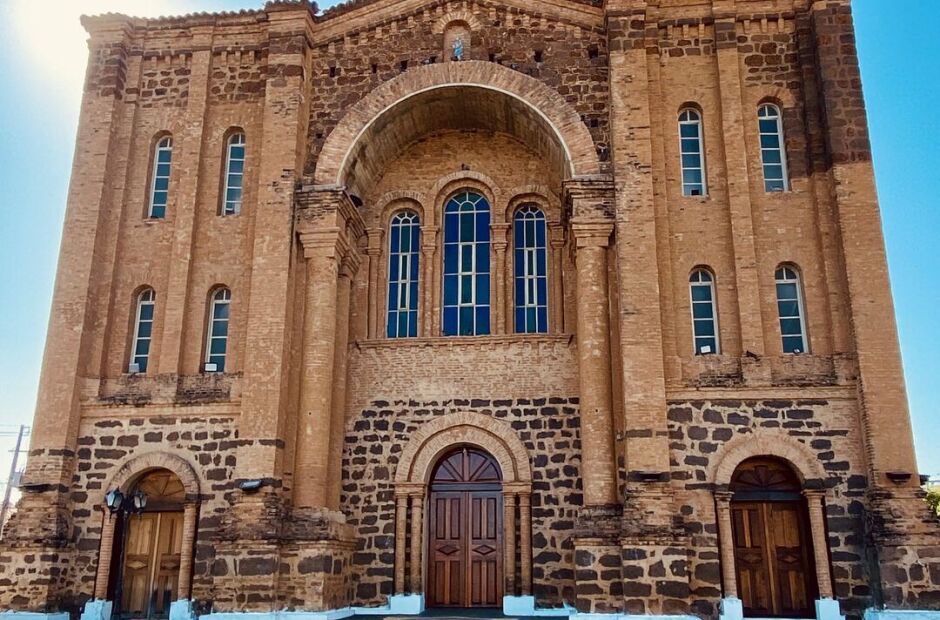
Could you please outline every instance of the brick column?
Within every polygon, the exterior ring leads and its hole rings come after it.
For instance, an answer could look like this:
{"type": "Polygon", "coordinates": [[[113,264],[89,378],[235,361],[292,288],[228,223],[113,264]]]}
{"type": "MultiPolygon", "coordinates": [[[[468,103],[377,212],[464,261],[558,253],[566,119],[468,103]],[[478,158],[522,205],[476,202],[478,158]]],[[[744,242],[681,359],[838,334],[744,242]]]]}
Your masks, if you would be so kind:
{"type": "Polygon", "coordinates": [[[607,253],[613,228],[612,223],[572,222],[572,229],[576,243],[578,348],[579,361],[581,429],[583,468],[584,502],[586,506],[608,505],[617,503],[617,496],[613,442],[610,348],[610,331],[607,253]]]}
{"type": "Polygon", "coordinates": [[[516,532],[516,495],[512,492],[504,492],[503,496],[504,510],[504,572],[505,594],[508,596],[516,596],[515,578],[516,532]]]}
{"type": "MultiPolygon", "coordinates": [[[[280,486],[291,464],[285,462],[290,394],[288,386],[291,322],[295,316],[291,288],[296,246],[284,235],[295,226],[295,188],[303,168],[309,116],[306,97],[308,42],[313,19],[306,4],[283,5],[266,15],[268,59],[263,109],[261,113],[262,133],[253,139],[249,132],[248,156],[257,166],[257,180],[252,228],[249,297],[246,301],[246,314],[241,410],[238,420],[239,443],[235,479],[269,481],[261,492],[251,495],[236,491],[235,528],[243,546],[247,540],[257,541],[259,553],[269,553],[264,538],[279,530],[282,501],[280,486]]],[[[271,604],[277,593],[258,586],[258,607],[271,604]]]]}
{"type": "Polygon", "coordinates": [[[330,454],[335,351],[337,334],[338,269],[348,247],[345,235],[338,228],[300,233],[306,264],[306,279],[303,332],[301,395],[295,454],[293,499],[295,507],[322,507],[328,504],[328,483],[330,454]]]}
{"type": "Polygon", "coordinates": [[[353,279],[359,268],[360,260],[354,249],[350,247],[341,262],[337,287],[336,312],[336,325],[333,368],[334,378],[332,389],[331,441],[330,445],[328,495],[327,506],[333,510],[339,510],[342,484],[342,456],[345,437],[346,407],[347,367],[350,312],[350,298],[353,279]]]}
{"type": "Polygon", "coordinates": [[[404,494],[396,496],[395,533],[395,557],[394,580],[394,594],[401,595],[405,593],[406,559],[407,512],[408,508],[408,496],[404,494]]]}
{"type": "Polygon", "coordinates": [[[421,294],[421,306],[419,310],[420,322],[420,332],[423,337],[436,336],[439,332],[434,331],[434,318],[435,314],[434,305],[435,277],[437,262],[437,238],[438,228],[431,226],[422,226],[421,235],[421,281],[418,286],[421,294]]]}
{"type": "Polygon", "coordinates": [[[524,596],[532,595],[532,557],[531,534],[531,506],[529,493],[520,493],[518,497],[519,508],[520,558],[521,563],[520,572],[520,594],[524,596]]]}
{"type": "Polygon", "coordinates": [[[720,552],[722,583],[725,598],[738,598],[735,566],[733,537],[733,530],[730,504],[732,493],[728,492],[715,492],[716,510],[720,552]]]}
{"type": "Polygon", "coordinates": [[[492,245],[494,253],[494,272],[491,279],[493,294],[491,298],[491,324],[494,334],[501,334],[512,333],[514,329],[511,319],[507,319],[507,313],[511,318],[510,305],[511,295],[507,295],[507,279],[507,261],[506,252],[508,244],[507,239],[508,224],[491,224],[492,245]]]}
{"type": "Polygon", "coordinates": [[[184,374],[195,369],[180,369],[183,331],[187,309],[191,309],[189,298],[190,264],[193,253],[193,233],[204,139],[204,128],[207,109],[208,83],[211,66],[212,26],[192,28],[192,45],[195,50],[192,55],[190,80],[185,117],[180,132],[173,135],[173,157],[171,174],[177,179],[167,215],[173,224],[172,246],[166,292],[164,297],[158,301],[163,310],[163,328],[155,370],[160,374],[184,374]]]}
{"type": "Polygon", "coordinates": [[[817,578],[819,598],[828,599],[833,598],[833,593],[828,552],[828,538],[826,532],[824,509],[825,503],[825,492],[821,490],[805,490],[804,494],[806,498],[808,507],[812,541],[815,563],[815,570],[817,578]]]}
{"type": "Polygon", "coordinates": [[[101,536],[98,557],[98,561],[93,598],[97,600],[107,600],[108,588],[115,533],[116,522],[119,517],[112,515],[106,507],[102,507],[103,521],[102,519],[101,536]]]}
{"type": "Polygon", "coordinates": [[[551,333],[560,334],[565,333],[564,318],[564,291],[563,287],[564,273],[565,231],[564,226],[560,224],[550,224],[549,229],[551,262],[550,267],[550,286],[551,293],[549,315],[551,333]]]}
{"type": "Polygon", "coordinates": [[[758,271],[750,193],[750,185],[744,136],[744,130],[748,122],[757,122],[750,117],[745,121],[742,106],[742,91],[735,17],[731,16],[716,19],[715,25],[722,134],[727,174],[726,180],[727,186],[734,258],[735,282],[737,291],[742,351],[749,351],[762,356],[765,350],[758,271]]]}
{"type": "Polygon", "coordinates": [[[423,534],[423,512],[424,496],[420,494],[413,494],[411,497],[411,542],[410,589],[411,593],[417,594],[423,592],[422,581],[423,534]]]}
{"type": "Polygon", "coordinates": [[[178,600],[187,600],[191,599],[191,586],[192,580],[194,545],[197,525],[198,505],[195,501],[185,504],[183,516],[181,550],[178,583],[178,600]]]}
{"type": "Polygon", "coordinates": [[[381,229],[371,229],[367,231],[368,241],[367,255],[368,259],[368,287],[369,291],[368,300],[368,339],[383,338],[382,327],[384,320],[380,320],[379,315],[386,293],[379,274],[381,268],[382,242],[385,232],[381,229]]]}

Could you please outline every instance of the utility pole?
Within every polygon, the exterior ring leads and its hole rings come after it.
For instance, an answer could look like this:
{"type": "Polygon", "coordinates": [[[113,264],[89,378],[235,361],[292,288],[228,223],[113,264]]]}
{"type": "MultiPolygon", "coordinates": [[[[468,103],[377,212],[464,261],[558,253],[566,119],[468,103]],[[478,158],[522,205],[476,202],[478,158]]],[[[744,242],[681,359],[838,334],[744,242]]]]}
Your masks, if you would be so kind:
{"type": "Polygon", "coordinates": [[[0,508],[0,539],[3,535],[3,529],[9,509],[11,494],[15,476],[16,476],[18,456],[20,451],[22,441],[26,427],[25,425],[20,425],[15,447],[10,471],[4,494],[3,502],[0,508]]]}

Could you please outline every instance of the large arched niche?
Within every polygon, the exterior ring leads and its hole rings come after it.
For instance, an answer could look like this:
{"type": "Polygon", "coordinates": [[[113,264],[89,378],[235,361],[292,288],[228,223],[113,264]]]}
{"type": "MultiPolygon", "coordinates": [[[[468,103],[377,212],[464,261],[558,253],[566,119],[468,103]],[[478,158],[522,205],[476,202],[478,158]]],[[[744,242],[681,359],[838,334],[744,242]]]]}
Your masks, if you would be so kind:
{"type": "Polygon", "coordinates": [[[390,162],[407,147],[427,135],[450,130],[476,130],[503,133],[514,137],[548,162],[560,181],[575,177],[600,174],[600,166],[592,137],[576,111],[555,91],[538,80],[498,64],[479,61],[463,61],[416,67],[380,86],[352,107],[328,137],[319,155],[314,176],[316,184],[346,187],[349,192],[363,197],[374,186],[390,162]]]}

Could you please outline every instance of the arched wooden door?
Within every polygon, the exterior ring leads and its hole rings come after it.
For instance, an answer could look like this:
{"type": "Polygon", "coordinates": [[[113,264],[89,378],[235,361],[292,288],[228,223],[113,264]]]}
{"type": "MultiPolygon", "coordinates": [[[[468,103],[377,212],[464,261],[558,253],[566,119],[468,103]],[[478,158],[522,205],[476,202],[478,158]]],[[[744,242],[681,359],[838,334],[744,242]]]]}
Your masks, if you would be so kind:
{"type": "Polygon", "coordinates": [[[444,456],[436,466],[430,483],[428,553],[428,605],[432,607],[497,607],[501,605],[503,593],[502,562],[503,553],[502,486],[500,468],[491,455],[478,449],[462,447],[444,456]]]}
{"type": "Polygon", "coordinates": [[[789,465],[777,459],[760,457],[746,460],[739,465],[732,478],[731,489],[733,493],[731,506],[735,563],[738,587],[746,617],[813,617],[816,594],[816,583],[806,503],[801,493],[801,483],[789,465]]]}
{"type": "Polygon", "coordinates": [[[118,534],[121,545],[116,549],[120,570],[111,572],[118,578],[116,597],[117,608],[121,618],[168,618],[171,603],[177,600],[182,546],[185,490],[181,481],[174,473],[162,469],[149,472],[136,484],[131,492],[141,491],[148,497],[145,511],[138,515],[125,515],[120,522],[121,530],[118,534]]]}

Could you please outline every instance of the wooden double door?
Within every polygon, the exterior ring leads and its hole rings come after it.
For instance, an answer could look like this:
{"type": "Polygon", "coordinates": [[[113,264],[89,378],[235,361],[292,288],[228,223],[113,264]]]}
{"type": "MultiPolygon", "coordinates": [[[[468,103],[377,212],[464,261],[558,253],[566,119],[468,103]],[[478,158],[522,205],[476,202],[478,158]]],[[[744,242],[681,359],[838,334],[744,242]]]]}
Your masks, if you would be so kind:
{"type": "Polygon", "coordinates": [[[799,492],[799,482],[777,462],[758,462],[744,464],[750,469],[739,473],[731,488],[738,487],[731,508],[735,564],[739,595],[743,603],[745,615],[755,617],[809,618],[815,615],[814,607],[817,591],[811,538],[809,532],[807,507],[799,492]]]}
{"type": "Polygon", "coordinates": [[[152,512],[126,517],[127,534],[124,549],[123,575],[120,596],[120,615],[125,618],[168,618],[171,602],[177,600],[181,557],[183,512],[152,512]]]}
{"type": "Polygon", "coordinates": [[[436,467],[431,481],[428,517],[428,604],[432,607],[498,607],[502,604],[503,588],[503,519],[501,475],[498,465],[488,453],[472,448],[460,448],[445,456],[436,467]]]}

